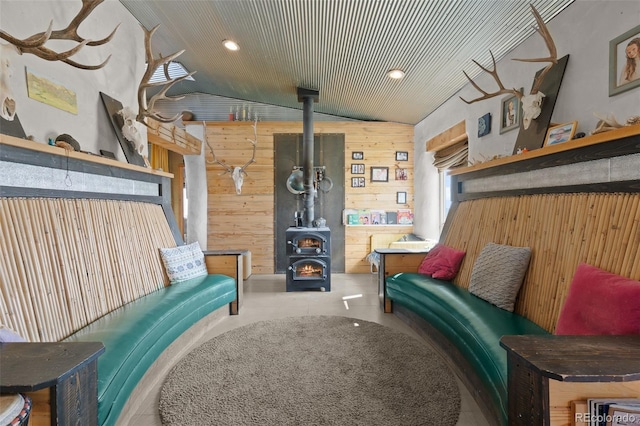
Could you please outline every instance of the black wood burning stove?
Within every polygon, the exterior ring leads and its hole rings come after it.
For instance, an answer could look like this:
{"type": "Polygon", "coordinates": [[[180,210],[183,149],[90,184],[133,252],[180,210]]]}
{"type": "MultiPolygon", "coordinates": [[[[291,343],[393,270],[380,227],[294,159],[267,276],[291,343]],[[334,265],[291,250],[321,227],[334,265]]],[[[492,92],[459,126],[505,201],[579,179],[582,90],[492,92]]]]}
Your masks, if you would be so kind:
{"type": "Polygon", "coordinates": [[[331,250],[330,229],[326,227],[317,228],[297,227],[291,227],[286,230],[287,252],[289,263],[287,272],[286,291],[298,291],[312,289],[320,289],[326,291],[331,291],[331,250]]]}
{"type": "Polygon", "coordinates": [[[296,214],[296,226],[288,228],[286,232],[288,267],[286,273],[286,291],[298,291],[312,289],[319,289],[330,292],[331,282],[331,255],[330,228],[323,226],[315,226],[314,215],[314,201],[316,194],[314,186],[314,177],[315,171],[313,161],[314,144],[313,125],[313,103],[318,101],[319,91],[298,88],[298,100],[304,103],[303,108],[303,163],[304,211],[301,218],[296,214]]]}

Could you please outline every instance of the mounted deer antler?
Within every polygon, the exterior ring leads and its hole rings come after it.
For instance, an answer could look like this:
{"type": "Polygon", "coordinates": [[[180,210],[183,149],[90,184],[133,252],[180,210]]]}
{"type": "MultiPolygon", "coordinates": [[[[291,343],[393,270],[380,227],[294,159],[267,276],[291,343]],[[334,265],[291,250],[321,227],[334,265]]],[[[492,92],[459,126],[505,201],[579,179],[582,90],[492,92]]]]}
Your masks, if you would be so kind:
{"type": "Polygon", "coordinates": [[[169,63],[184,52],[184,49],[171,55],[164,57],[161,54],[158,59],[154,58],[151,46],[151,39],[159,26],[157,25],[149,31],[144,26],[142,27],[145,33],[145,51],[147,66],[146,70],[141,80],[138,90],[138,104],[139,108],[136,120],[146,125],[145,118],[148,117],[164,123],[169,123],[178,119],[182,113],[179,113],[172,117],[166,117],[155,111],[154,110],[155,102],[161,99],[180,100],[185,96],[166,96],[166,92],[176,83],[185,79],[193,75],[196,71],[191,72],[183,76],[171,79],[168,70],[169,63]],[[161,66],[163,66],[165,76],[167,81],[150,83],[151,78],[155,72],[161,66]],[[146,89],[152,87],[158,86],[165,86],[161,91],[151,97],[148,103],[146,97],[146,89]]]}
{"type": "Polygon", "coordinates": [[[477,61],[473,60],[475,64],[494,78],[500,90],[491,93],[482,89],[463,71],[464,74],[473,86],[484,95],[469,101],[461,97],[459,98],[468,104],[487,99],[503,94],[513,94],[521,100],[523,111],[523,126],[527,130],[532,120],[536,118],[540,115],[542,101],[545,96],[539,89],[546,75],[557,62],[557,50],[551,35],[546,26],[542,18],[533,5],[530,5],[538,26],[537,30],[543,38],[549,51],[549,57],[526,59],[512,59],[523,62],[550,62],[536,77],[529,95],[525,95],[520,90],[514,89],[506,89],[502,83],[497,73],[495,58],[490,50],[493,66],[492,71],[480,65],[477,61]]]}
{"type": "Polygon", "coordinates": [[[226,170],[220,174],[222,175],[230,173],[235,185],[236,194],[240,195],[244,177],[243,174],[248,176],[245,170],[249,165],[255,162],[255,158],[257,142],[257,125],[258,119],[256,117],[252,126],[254,131],[254,140],[247,138],[246,140],[250,142],[253,146],[252,156],[250,160],[245,163],[242,167],[235,167],[227,165],[226,163],[217,159],[215,153],[206,136],[206,125],[204,125],[204,139],[213,156],[213,161],[206,161],[211,164],[214,163],[221,165],[226,170]]]}
{"type": "Polygon", "coordinates": [[[20,54],[27,53],[33,54],[43,59],[50,61],[61,61],[80,69],[93,70],[99,69],[105,66],[108,62],[111,55],[99,65],[83,65],[68,58],[72,56],[86,45],[91,46],[96,46],[104,44],[108,42],[112,39],[120,24],[106,37],[100,40],[93,41],[79,36],[77,30],[79,26],[93,10],[97,6],[105,0],[82,0],[82,8],[66,28],[59,30],[52,30],[53,21],[51,21],[47,30],[24,39],[19,39],[1,30],[0,31],[0,38],[14,45],[18,50],[20,54]],[[80,43],[71,49],[63,52],[57,52],[43,46],[49,40],[71,40],[80,43]]]}

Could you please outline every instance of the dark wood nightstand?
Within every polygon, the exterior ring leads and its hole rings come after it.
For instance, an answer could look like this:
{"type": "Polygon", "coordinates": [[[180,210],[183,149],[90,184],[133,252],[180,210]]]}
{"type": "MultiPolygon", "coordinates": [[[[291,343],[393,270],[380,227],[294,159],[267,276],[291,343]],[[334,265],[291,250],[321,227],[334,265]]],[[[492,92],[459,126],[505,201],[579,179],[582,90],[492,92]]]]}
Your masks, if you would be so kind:
{"type": "Polygon", "coordinates": [[[106,350],[101,342],[48,342],[44,343],[0,343],[0,393],[18,393],[31,392],[50,388],[50,405],[51,425],[83,425],[90,426],[97,425],[98,418],[97,395],[97,359],[106,350]]]}
{"type": "Polygon", "coordinates": [[[640,397],[640,336],[559,336],[551,335],[543,336],[503,336],[500,344],[507,350],[508,370],[509,425],[533,425],[574,424],[571,415],[571,401],[576,401],[602,397],[640,397]]]}

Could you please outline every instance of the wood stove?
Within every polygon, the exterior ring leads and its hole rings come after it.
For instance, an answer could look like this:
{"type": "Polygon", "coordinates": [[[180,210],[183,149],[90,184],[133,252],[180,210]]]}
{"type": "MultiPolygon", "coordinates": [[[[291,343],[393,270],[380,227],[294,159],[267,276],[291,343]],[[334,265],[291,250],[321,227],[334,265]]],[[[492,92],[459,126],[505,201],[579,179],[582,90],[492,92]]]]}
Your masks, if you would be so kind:
{"type": "Polygon", "coordinates": [[[313,162],[314,143],[313,128],[313,103],[318,101],[319,92],[313,90],[298,88],[298,100],[303,102],[303,167],[304,210],[301,217],[296,213],[296,226],[286,229],[286,235],[288,263],[286,285],[286,291],[298,291],[312,289],[319,289],[330,292],[331,280],[331,265],[330,232],[329,228],[324,226],[316,226],[319,222],[314,221],[314,202],[317,194],[314,179],[315,170],[313,162]]]}
{"type": "Polygon", "coordinates": [[[317,228],[297,227],[291,227],[286,230],[287,252],[289,263],[286,282],[286,291],[299,291],[311,289],[318,289],[326,291],[331,291],[331,252],[330,229],[326,227],[317,228]]]}

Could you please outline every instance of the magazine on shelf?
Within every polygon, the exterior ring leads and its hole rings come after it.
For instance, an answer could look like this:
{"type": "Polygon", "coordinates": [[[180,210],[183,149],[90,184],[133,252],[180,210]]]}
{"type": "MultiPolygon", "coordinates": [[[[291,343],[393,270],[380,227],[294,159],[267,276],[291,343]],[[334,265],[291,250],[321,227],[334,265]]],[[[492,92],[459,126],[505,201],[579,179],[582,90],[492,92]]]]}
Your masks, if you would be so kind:
{"type": "Polygon", "coordinates": [[[358,223],[358,210],[354,209],[344,209],[343,212],[343,225],[357,225],[358,223]],[[353,224],[352,221],[354,220],[355,217],[355,220],[353,224]]]}

